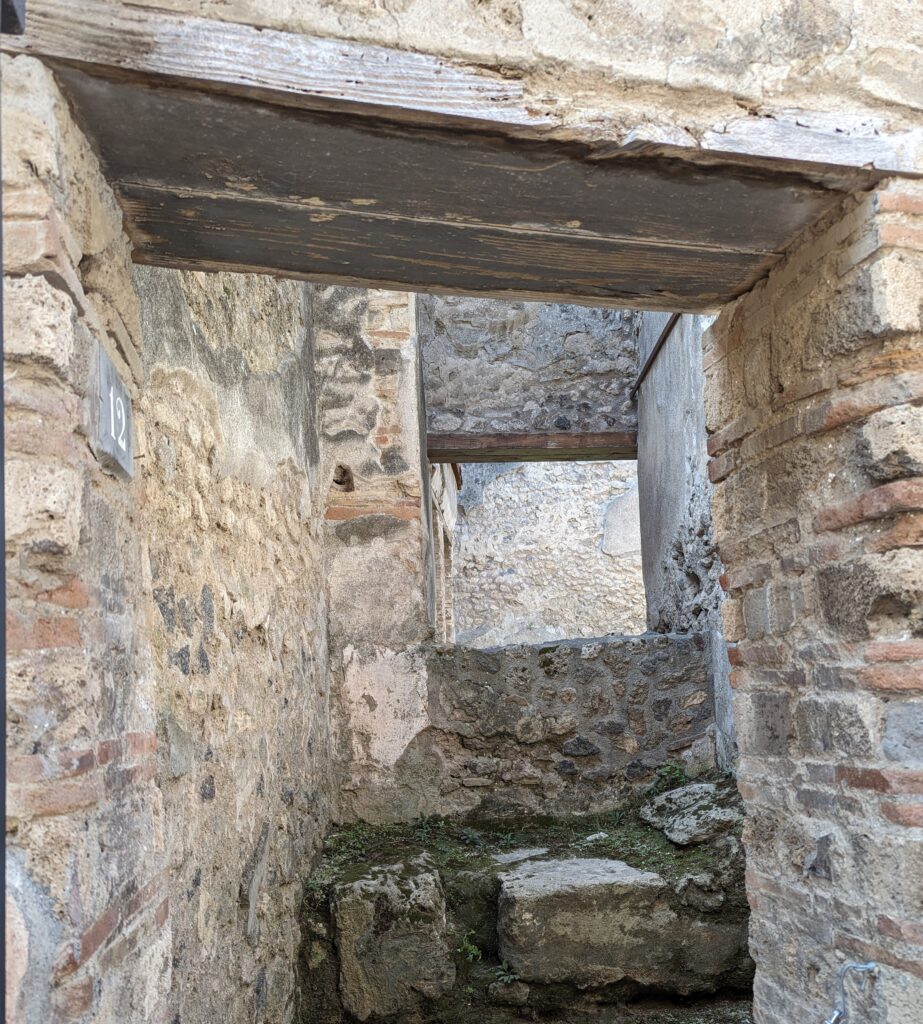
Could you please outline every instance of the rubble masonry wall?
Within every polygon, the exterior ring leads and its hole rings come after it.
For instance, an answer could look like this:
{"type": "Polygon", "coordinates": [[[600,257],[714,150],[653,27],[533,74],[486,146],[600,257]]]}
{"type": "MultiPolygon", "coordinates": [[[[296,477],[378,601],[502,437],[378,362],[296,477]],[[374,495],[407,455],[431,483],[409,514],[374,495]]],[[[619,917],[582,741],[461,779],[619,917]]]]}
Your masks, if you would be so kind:
{"type": "Polygon", "coordinates": [[[636,427],[635,407],[627,397],[637,371],[637,335],[641,317],[636,312],[548,303],[424,295],[417,297],[419,335],[422,348],[428,429],[433,432],[503,433],[628,431],[636,427]]]}
{"type": "Polygon", "coordinates": [[[917,183],[893,182],[850,202],[839,219],[819,228],[755,289],[723,312],[704,337],[705,407],[716,538],[726,572],[724,614],[740,753],[740,788],[745,800],[752,953],[757,963],[754,1012],[761,1021],[821,1020],[831,1011],[837,969],[844,960],[877,960],[882,972],[864,995],[853,987],[850,1014],[882,1024],[913,1024],[923,998],[923,934],[920,929],[920,893],[923,889],[923,548],[923,460],[921,418],[923,395],[923,233],[923,195],[917,183]]]}
{"type": "MultiPolygon", "coordinates": [[[[702,335],[712,321],[711,317],[683,315],[667,339],[638,392],[639,443],[638,494],[641,511],[641,538],[648,628],[664,632],[695,632],[705,641],[710,680],[715,702],[716,747],[720,765],[732,770],[737,752],[729,680],[730,670],[723,633],[721,605],[724,596],[719,580],[723,569],[714,542],[712,515],[712,485],[708,475],[703,391],[702,335]]],[[[667,314],[645,313],[639,341],[643,359],[652,350],[668,319],[667,314]]]]}
{"type": "Polygon", "coordinates": [[[637,484],[638,464],[631,460],[594,463],[484,463],[464,465],[453,554],[453,581],[457,640],[461,645],[482,647],[604,635],[642,633],[645,629],[645,604],[637,484]]]}
{"type": "Polygon", "coordinates": [[[133,269],[116,202],[46,69],[32,58],[3,59],[4,312],[7,463],[8,677],[8,950],[10,1010],[26,1023],[147,1021],[192,1024],[212,1020],[281,1022],[290,1018],[298,940],[296,911],[304,869],[331,815],[323,543],[314,398],[310,289],[268,279],[133,269]],[[103,473],[91,450],[91,371],[99,345],[110,355],[134,402],[134,480],[103,473]]]}
{"type": "Polygon", "coordinates": [[[139,528],[150,569],[143,597],[157,607],[150,623],[158,730],[158,785],[163,796],[172,930],[172,1006],[183,1024],[213,1021],[281,1021],[292,1004],[295,960],[300,941],[297,917],[304,867],[317,850],[331,815],[327,624],[311,286],[250,275],[188,273],[138,267],[134,276],[141,304],[145,373],[142,401],[145,429],[139,528]]]}

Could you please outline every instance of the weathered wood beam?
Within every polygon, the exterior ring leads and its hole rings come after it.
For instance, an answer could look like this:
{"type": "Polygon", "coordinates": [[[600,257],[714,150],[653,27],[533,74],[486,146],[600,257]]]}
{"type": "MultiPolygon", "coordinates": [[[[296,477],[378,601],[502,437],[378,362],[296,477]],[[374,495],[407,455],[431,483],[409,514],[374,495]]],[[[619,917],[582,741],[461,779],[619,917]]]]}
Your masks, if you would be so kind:
{"type": "Polygon", "coordinates": [[[427,434],[427,454],[431,463],[507,462],[532,461],[592,461],[637,459],[637,431],[631,431],[588,433],[511,433],[507,434],[431,433],[427,434]]]}
{"type": "Polygon", "coordinates": [[[430,129],[253,103],[244,99],[104,77],[68,66],[58,76],[98,150],[105,172],[120,199],[138,262],[206,270],[266,271],[323,282],[670,310],[711,311],[750,288],[777,260],[788,241],[838,199],[839,194],[796,177],[699,169],[641,157],[605,162],[588,161],[582,148],[522,139],[500,139],[470,130],[430,129]]]}
{"type": "Polygon", "coordinates": [[[29,0],[26,33],[21,39],[4,38],[2,48],[81,66],[95,66],[110,75],[153,76],[208,90],[306,109],[353,109],[365,114],[384,114],[395,119],[432,124],[463,121],[487,125],[501,133],[545,137],[554,132],[593,145],[600,160],[637,152],[714,164],[716,160],[752,166],[813,170],[832,187],[857,188],[875,179],[875,172],[918,174],[919,132],[890,135],[846,114],[831,126],[829,117],[793,109],[784,118],[743,116],[701,133],[699,140],[676,126],[657,126],[641,100],[638,128],[624,127],[624,111],[620,116],[618,137],[560,124],[553,106],[541,110],[529,96],[525,78],[508,68],[496,69],[367,43],[312,37],[262,27],[101,0],[29,0]]]}
{"type": "Polygon", "coordinates": [[[458,65],[432,56],[362,43],[318,38],[102,0],[29,0],[25,36],[5,43],[3,48],[79,66],[95,66],[111,75],[172,80],[202,90],[257,99],[279,105],[328,110],[356,109],[367,115],[384,114],[406,121],[467,120],[509,126],[546,127],[549,118],[527,108],[522,81],[481,69],[458,65]]]}
{"type": "Polygon", "coordinates": [[[711,312],[745,292],[764,276],[803,230],[834,207],[847,191],[870,186],[878,171],[758,158],[737,151],[722,163],[717,156],[624,136],[618,140],[583,137],[529,107],[524,81],[423,55],[298,35],[99,0],[31,0],[25,37],[5,37],[5,49],[38,55],[52,66],[120,201],[137,262],[180,268],[261,272],[352,285],[690,312],[711,312]]]}

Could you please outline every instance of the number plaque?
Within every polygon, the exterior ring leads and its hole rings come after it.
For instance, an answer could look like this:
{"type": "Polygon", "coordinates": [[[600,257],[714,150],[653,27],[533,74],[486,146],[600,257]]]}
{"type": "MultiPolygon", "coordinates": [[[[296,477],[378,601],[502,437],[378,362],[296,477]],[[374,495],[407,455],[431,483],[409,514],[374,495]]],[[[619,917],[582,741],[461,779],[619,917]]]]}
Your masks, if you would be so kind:
{"type": "Polygon", "coordinates": [[[133,429],[130,397],[112,361],[102,346],[98,346],[97,379],[97,396],[93,437],[94,441],[93,448],[98,460],[104,469],[131,479],[133,475],[133,429]]]}

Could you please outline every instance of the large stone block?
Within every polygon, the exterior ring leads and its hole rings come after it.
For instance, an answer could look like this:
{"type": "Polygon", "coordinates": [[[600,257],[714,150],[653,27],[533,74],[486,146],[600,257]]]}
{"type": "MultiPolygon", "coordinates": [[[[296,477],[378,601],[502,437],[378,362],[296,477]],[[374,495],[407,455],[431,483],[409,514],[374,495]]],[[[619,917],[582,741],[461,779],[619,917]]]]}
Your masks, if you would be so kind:
{"type": "Polygon", "coordinates": [[[674,906],[674,891],[657,873],[638,870],[619,860],[573,859],[525,863],[501,876],[498,926],[501,956],[513,966],[522,980],[531,983],[569,983],[581,988],[605,986],[625,980],[683,994],[712,990],[748,971],[746,921],[697,913],[674,906]]]}
{"type": "Polygon", "coordinates": [[[425,855],[406,863],[375,867],[358,879],[335,887],[332,903],[340,965],[339,989],[346,1010],[361,1021],[383,1017],[413,1008],[421,997],[436,998],[452,987],[456,976],[446,935],[446,908],[439,875],[425,855]]]}
{"type": "Polygon", "coordinates": [[[81,522],[83,481],[80,473],[64,465],[47,465],[33,460],[13,459],[7,464],[6,475],[7,510],[7,540],[14,540],[43,550],[71,554],[77,550],[81,522]]]}

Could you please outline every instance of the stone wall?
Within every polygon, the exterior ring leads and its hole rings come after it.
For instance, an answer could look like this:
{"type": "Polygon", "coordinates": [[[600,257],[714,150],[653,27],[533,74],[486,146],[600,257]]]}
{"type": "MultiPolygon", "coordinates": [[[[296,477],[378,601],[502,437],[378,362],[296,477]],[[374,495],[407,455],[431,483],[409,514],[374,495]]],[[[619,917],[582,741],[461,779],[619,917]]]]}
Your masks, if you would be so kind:
{"type": "MultiPolygon", "coordinates": [[[[734,721],[728,680],[730,668],[725,647],[721,609],[723,593],[719,580],[723,568],[713,541],[711,500],[713,487],[708,477],[703,391],[702,336],[713,318],[684,315],[677,323],[652,366],[638,394],[639,444],[638,494],[642,510],[641,535],[648,627],[661,632],[697,632],[705,640],[716,709],[716,738],[719,760],[726,767],[732,767],[735,757],[734,721]]],[[[647,357],[667,323],[667,314],[646,313],[639,340],[643,359],[647,357]]]]}
{"type": "Polygon", "coordinates": [[[330,817],[330,763],[325,600],[311,288],[298,283],[244,275],[187,273],[139,267],[135,273],[144,339],[144,447],[140,457],[143,494],[136,526],[144,542],[146,596],[156,608],[150,618],[158,734],[158,778],[165,809],[164,835],[172,925],[172,991],[173,1021],[282,1021],[292,1007],[301,872],[319,844],[330,817]]]}
{"type": "Polygon", "coordinates": [[[655,780],[662,765],[673,762],[696,772],[714,765],[713,744],[709,734],[713,711],[702,640],[697,636],[642,635],[481,649],[424,644],[378,656],[370,665],[367,655],[356,653],[347,669],[348,696],[361,729],[365,710],[364,748],[340,807],[343,820],[408,821],[420,815],[474,813],[496,815],[530,812],[556,814],[609,809],[618,806],[635,787],[655,780]]]}
{"type": "Polygon", "coordinates": [[[159,1020],[166,1011],[172,972],[168,866],[162,793],[157,787],[155,673],[148,627],[147,562],[137,525],[144,487],[139,462],[132,482],[103,473],[90,451],[93,366],[102,345],[137,402],[141,381],[139,316],[130,276],[129,250],[115,201],[47,70],[33,59],[2,57],[3,116],[5,411],[8,605],[7,610],[7,914],[8,1018],[31,1024],[77,1020],[159,1020]]]}
{"type": "Polygon", "coordinates": [[[434,606],[428,466],[424,468],[420,367],[413,294],[332,287],[316,290],[314,304],[322,450],[331,643],[341,648],[360,641],[398,648],[419,641],[432,626],[434,606]]]}
{"type": "Polygon", "coordinates": [[[296,910],[304,870],[330,815],[325,602],[309,291],[304,286],[230,276],[132,270],[115,200],[46,69],[29,58],[3,59],[4,311],[7,466],[8,674],[8,1015],[27,1024],[79,1021],[282,1022],[290,1011],[298,941],[296,910]],[[93,370],[102,347],[133,398],[133,480],[103,472],[95,458],[93,370]]]}
{"type": "Polygon", "coordinates": [[[654,782],[665,763],[683,764],[694,773],[714,764],[713,750],[706,734],[714,715],[700,638],[647,634],[636,637],[615,637],[488,649],[436,648],[426,656],[429,732],[417,738],[417,745],[441,762],[436,802],[442,813],[469,811],[503,815],[530,811],[552,815],[616,808],[636,786],[654,782]]]}
{"type": "Polygon", "coordinates": [[[413,670],[415,646],[434,637],[436,611],[429,472],[424,460],[420,365],[413,295],[327,287],[318,291],[315,303],[320,422],[326,488],[324,513],[329,615],[330,686],[334,698],[335,764],[340,817],[379,817],[391,799],[391,767],[425,720],[425,695],[413,670]]]}
{"type": "Polygon", "coordinates": [[[634,406],[628,401],[628,391],[637,373],[637,334],[640,317],[634,312],[543,303],[457,297],[419,296],[419,332],[422,344],[428,429],[434,432],[494,433],[631,430],[636,422],[634,406]]]}
{"type": "Polygon", "coordinates": [[[705,336],[706,410],[716,538],[726,570],[724,616],[732,656],[742,793],[748,805],[747,844],[752,950],[757,963],[756,1018],[767,1021],[822,1020],[831,1012],[837,967],[845,960],[876,960],[881,972],[864,994],[852,987],[850,1015],[882,1024],[911,1024],[919,1019],[923,988],[920,894],[923,889],[923,664],[923,579],[920,405],[923,400],[923,228],[923,195],[918,184],[895,183],[853,200],[836,220],[811,235],[756,289],[724,312],[705,336]]]}
{"type": "Polygon", "coordinates": [[[453,582],[457,639],[460,643],[479,647],[621,633],[641,633],[644,629],[644,583],[642,579],[636,462],[592,463],[518,463],[465,465],[453,554],[453,582]]]}

